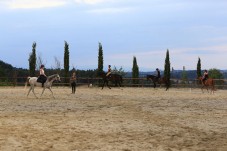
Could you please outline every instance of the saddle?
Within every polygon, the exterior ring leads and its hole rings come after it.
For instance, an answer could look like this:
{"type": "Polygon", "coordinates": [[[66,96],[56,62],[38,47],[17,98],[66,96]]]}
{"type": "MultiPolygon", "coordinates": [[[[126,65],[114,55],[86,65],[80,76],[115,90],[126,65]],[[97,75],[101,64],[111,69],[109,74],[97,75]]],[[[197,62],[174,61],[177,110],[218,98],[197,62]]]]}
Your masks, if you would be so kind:
{"type": "Polygon", "coordinates": [[[37,82],[41,83],[45,83],[47,79],[41,76],[39,76],[37,80],[37,82]]]}
{"type": "Polygon", "coordinates": [[[42,79],[39,77],[38,76],[37,82],[42,83],[42,79]]]}
{"type": "Polygon", "coordinates": [[[112,74],[111,72],[107,77],[108,80],[111,78],[112,74]]]}

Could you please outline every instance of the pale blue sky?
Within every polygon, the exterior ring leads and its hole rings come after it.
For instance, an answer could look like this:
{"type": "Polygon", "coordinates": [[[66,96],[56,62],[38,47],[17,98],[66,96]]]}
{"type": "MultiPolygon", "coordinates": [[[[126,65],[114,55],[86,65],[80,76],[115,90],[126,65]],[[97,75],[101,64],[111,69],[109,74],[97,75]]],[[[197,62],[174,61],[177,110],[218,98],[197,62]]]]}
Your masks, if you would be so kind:
{"type": "Polygon", "coordinates": [[[97,68],[98,43],[102,42],[104,53],[104,65],[106,70],[108,63],[118,68],[122,66],[127,71],[131,71],[133,56],[137,56],[137,62],[141,70],[148,71],[158,68],[163,69],[165,60],[166,50],[169,49],[171,65],[174,69],[181,69],[185,66],[186,70],[195,69],[199,56],[202,61],[202,69],[216,68],[221,69],[227,69],[227,1],[225,0],[125,0],[24,0],[0,0],[0,31],[1,35],[0,40],[0,59],[17,67],[28,68],[28,58],[31,51],[33,42],[37,42],[37,54],[40,54],[44,61],[47,68],[54,67],[54,57],[57,57],[63,65],[64,46],[64,41],[69,42],[70,54],[70,66],[80,69],[93,69],[97,68]]]}

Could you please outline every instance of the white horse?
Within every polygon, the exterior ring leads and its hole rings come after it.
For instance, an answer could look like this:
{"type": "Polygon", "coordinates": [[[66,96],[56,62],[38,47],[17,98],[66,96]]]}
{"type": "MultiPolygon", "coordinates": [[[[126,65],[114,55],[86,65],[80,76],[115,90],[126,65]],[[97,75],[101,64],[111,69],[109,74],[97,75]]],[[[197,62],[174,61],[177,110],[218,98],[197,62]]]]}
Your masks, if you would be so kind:
{"type": "MultiPolygon", "coordinates": [[[[53,98],[55,98],[51,89],[52,84],[55,80],[60,82],[61,80],[60,81],[60,76],[57,74],[53,74],[55,75],[48,76],[46,82],[44,83],[43,90],[40,97],[43,95],[45,89],[47,88],[51,91],[53,98]]],[[[25,87],[26,88],[28,83],[30,84],[30,88],[27,95],[28,96],[31,90],[32,90],[32,91],[36,98],[38,98],[35,93],[34,90],[35,86],[37,86],[42,87],[42,83],[38,82],[37,81],[38,78],[36,77],[28,77],[26,82],[25,87]]]]}

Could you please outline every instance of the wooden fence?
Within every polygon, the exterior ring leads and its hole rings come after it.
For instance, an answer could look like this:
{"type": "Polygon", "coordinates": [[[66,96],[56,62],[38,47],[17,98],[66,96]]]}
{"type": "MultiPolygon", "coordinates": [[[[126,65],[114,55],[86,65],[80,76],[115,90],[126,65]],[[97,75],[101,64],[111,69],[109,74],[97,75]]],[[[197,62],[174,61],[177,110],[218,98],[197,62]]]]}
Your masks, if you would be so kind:
{"type": "MultiPolygon", "coordinates": [[[[149,81],[145,78],[123,78],[123,86],[126,87],[153,87],[153,85],[152,81],[149,81]],[[136,83],[135,83],[132,81],[136,81],[136,83]]],[[[201,84],[199,84],[199,81],[195,79],[187,80],[175,79],[171,79],[171,87],[178,88],[200,88],[201,86],[201,84]]],[[[24,86],[27,79],[27,77],[20,77],[14,78],[0,77],[0,86],[24,86]]],[[[78,86],[82,85],[93,86],[100,86],[102,83],[102,79],[98,78],[77,78],[77,84],[78,86]]],[[[214,79],[215,83],[215,88],[218,89],[227,89],[227,80],[225,79],[214,79]]],[[[61,82],[55,82],[54,81],[53,86],[70,86],[70,83],[64,81],[69,81],[69,77],[61,77],[61,82]]],[[[110,86],[114,86],[114,84],[110,82],[110,86]]]]}

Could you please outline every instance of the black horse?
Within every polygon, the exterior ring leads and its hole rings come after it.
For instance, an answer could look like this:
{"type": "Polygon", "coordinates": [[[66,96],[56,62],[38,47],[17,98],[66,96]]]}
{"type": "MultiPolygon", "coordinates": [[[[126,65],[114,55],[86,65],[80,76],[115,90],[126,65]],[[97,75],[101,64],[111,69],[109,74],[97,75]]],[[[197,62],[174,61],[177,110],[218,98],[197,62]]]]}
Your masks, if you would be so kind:
{"type": "Polygon", "coordinates": [[[158,78],[156,77],[158,76],[152,75],[147,75],[147,80],[152,80],[154,85],[154,88],[156,88],[156,83],[161,84],[159,85],[164,84],[165,84],[166,88],[166,91],[169,89],[170,83],[168,79],[164,77],[158,78]]]}
{"type": "Polygon", "coordinates": [[[105,72],[98,72],[98,76],[99,76],[103,79],[103,83],[102,88],[102,90],[105,85],[106,84],[110,90],[111,88],[108,84],[109,81],[113,82],[114,84],[115,82],[115,86],[118,86],[118,84],[121,88],[123,80],[121,75],[112,73],[108,76],[107,77],[105,72]]]}

